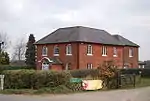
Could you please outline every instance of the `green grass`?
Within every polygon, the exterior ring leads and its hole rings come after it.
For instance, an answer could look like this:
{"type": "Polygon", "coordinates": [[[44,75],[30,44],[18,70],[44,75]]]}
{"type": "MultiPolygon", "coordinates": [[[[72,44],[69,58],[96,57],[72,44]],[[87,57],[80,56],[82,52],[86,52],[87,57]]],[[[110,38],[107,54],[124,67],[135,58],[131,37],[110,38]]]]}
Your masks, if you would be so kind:
{"type": "Polygon", "coordinates": [[[27,89],[26,89],[6,89],[2,91],[1,89],[0,92],[2,94],[31,94],[29,95],[34,94],[38,91],[37,90],[27,89]]]}
{"type": "Polygon", "coordinates": [[[133,84],[131,85],[121,87],[121,89],[128,89],[137,88],[150,86],[150,78],[136,78],[136,81],[135,88],[133,84]]]}
{"type": "Polygon", "coordinates": [[[137,89],[139,87],[143,87],[150,86],[150,78],[141,78],[141,81],[137,82],[136,85],[137,89]]]}
{"type": "Polygon", "coordinates": [[[0,92],[2,94],[31,94],[29,95],[36,94],[67,94],[75,92],[70,89],[62,85],[57,87],[51,88],[42,88],[37,90],[29,89],[5,89],[2,91],[1,89],[0,92]]]}

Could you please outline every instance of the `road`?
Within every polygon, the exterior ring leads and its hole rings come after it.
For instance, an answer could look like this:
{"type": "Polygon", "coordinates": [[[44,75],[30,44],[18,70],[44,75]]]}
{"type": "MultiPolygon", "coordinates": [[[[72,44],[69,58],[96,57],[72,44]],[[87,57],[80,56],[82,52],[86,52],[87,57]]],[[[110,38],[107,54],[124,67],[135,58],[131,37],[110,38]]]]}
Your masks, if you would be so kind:
{"type": "Polygon", "coordinates": [[[32,95],[34,96],[28,95],[2,95],[1,93],[0,97],[0,101],[150,101],[150,87],[146,87],[146,88],[133,89],[127,90],[120,90],[104,91],[93,92],[83,93],[74,94],[62,95],[37,95],[39,96],[32,95]]]}

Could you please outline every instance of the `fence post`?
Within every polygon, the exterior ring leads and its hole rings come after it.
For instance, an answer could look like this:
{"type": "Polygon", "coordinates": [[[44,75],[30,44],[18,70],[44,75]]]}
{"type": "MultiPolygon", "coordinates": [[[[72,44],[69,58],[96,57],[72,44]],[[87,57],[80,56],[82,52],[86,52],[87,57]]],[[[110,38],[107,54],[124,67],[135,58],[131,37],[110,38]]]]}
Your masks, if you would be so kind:
{"type": "Polygon", "coordinates": [[[139,74],[139,83],[141,83],[141,77],[142,71],[140,69],[139,74]]]}
{"type": "Polygon", "coordinates": [[[121,84],[121,77],[120,72],[117,72],[117,88],[116,86],[117,89],[120,88],[121,84]]]}
{"type": "Polygon", "coordinates": [[[136,76],[137,75],[133,74],[133,78],[134,80],[133,85],[135,88],[136,80],[136,76]]]}
{"type": "Polygon", "coordinates": [[[3,90],[4,88],[4,75],[0,75],[0,80],[1,84],[0,89],[3,90]]]}

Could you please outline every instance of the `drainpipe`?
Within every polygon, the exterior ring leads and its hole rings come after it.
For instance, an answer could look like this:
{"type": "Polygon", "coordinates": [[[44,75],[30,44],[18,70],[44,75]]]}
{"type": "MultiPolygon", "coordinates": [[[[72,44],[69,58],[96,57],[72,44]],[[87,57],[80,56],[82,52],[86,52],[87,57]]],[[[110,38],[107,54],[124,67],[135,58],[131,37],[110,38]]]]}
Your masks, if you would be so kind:
{"type": "Polygon", "coordinates": [[[81,43],[77,43],[77,69],[81,68],[79,66],[79,44],[81,43]]]}
{"type": "Polygon", "coordinates": [[[124,67],[124,45],[123,48],[123,57],[122,55],[123,59],[122,58],[123,61],[123,69],[124,67]]]}

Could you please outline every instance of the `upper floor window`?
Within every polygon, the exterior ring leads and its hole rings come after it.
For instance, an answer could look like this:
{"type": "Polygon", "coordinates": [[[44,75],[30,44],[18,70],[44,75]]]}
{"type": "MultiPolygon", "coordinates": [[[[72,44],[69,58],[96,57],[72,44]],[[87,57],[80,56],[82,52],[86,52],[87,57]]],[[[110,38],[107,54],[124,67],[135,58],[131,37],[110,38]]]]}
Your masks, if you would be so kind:
{"type": "Polygon", "coordinates": [[[106,46],[102,46],[102,56],[107,56],[107,47],[106,46]]]}
{"type": "Polygon", "coordinates": [[[59,48],[56,44],[56,46],[54,46],[54,56],[59,56],[59,48]]]}
{"type": "Polygon", "coordinates": [[[44,46],[42,50],[42,54],[43,56],[47,56],[47,54],[48,50],[46,46],[44,46]]]}
{"type": "Polygon", "coordinates": [[[133,48],[129,48],[129,57],[133,57],[133,48]]]}
{"type": "Polygon", "coordinates": [[[91,63],[88,63],[87,65],[87,69],[92,69],[93,67],[91,63]]]}
{"type": "Polygon", "coordinates": [[[92,55],[92,45],[88,45],[87,48],[87,55],[92,55]]]}
{"type": "Polygon", "coordinates": [[[71,44],[68,44],[66,47],[66,55],[72,55],[72,48],[71,44]]]}
{"type": "Polygon", "coordinates": [[[113,56],[116,57],[117,55],[117,48],[115,47],[113,47],[113,56]]]}

